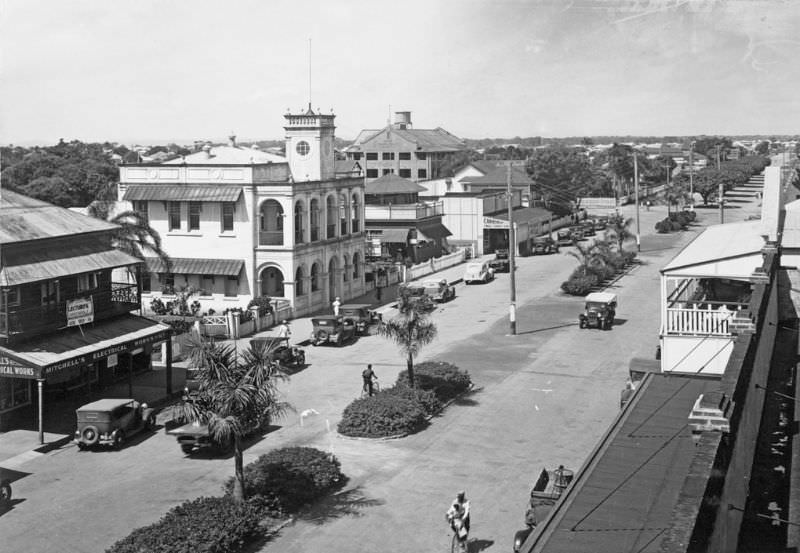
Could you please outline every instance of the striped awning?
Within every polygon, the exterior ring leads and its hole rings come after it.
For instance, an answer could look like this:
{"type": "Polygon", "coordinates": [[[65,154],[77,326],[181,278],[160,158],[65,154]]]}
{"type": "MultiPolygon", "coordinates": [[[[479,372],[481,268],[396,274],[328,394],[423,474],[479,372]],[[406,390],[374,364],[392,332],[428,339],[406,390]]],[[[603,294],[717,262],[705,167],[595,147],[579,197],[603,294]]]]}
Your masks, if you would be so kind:
{"type": "MultiPolygon", "coordinates": [[[[169,272],[175,274],[238,276],[241,272],[244,266],[244,261],[240,259],[209,259],[187,258],[170,258],[171,266],[169,272]]],[[[149,257],[145,259],[147,271],[151,273],[166,273],[167,270],[163,262],[160,258],[155,258],[149,257]]]]}
{"type": "Polygon", "coordinates": [[[166,201],[195,201],[218,202],[233,202],[237,201],[242,192],[241,186],[208,185],[129,185],[122,200],[128,201],[147,200],[166,201]]]}

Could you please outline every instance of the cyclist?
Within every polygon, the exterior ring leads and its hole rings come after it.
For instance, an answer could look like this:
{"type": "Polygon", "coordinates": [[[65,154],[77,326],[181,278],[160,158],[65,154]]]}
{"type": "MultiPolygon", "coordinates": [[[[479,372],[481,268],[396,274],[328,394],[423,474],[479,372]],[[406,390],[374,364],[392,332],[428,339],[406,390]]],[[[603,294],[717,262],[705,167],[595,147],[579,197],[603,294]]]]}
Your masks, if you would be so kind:
{"type": "Polygon", "coordinates": [[[469,502],[465,496],[465,491],[458,492],[457,498],[452,503],[446,514],[446,519],[449,523],[461,547],[463,551],[466,545],[470,523],[469,502]]]}
{"type": "Polygon", "coordinates": [[[374,372],[372,368],[372,364],[368,364],[366,369],[362,373],[363,385],[362,392],[371,396],[374,394],[374,385],[378,378],[374,372]]]}

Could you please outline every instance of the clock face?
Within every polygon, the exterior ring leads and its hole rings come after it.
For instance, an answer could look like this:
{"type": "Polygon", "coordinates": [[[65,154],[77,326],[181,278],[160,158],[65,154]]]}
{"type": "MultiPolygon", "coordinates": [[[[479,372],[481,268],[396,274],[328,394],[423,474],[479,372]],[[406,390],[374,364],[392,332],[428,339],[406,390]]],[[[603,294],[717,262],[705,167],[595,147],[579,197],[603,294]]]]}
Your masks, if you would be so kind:
{"type": "Polygon", "coordinates": [[[310,146],[308,142],[303,140],[296,144],[296,151],[300,156],[304,157],[308,155],[310,151],[310,146]]]}

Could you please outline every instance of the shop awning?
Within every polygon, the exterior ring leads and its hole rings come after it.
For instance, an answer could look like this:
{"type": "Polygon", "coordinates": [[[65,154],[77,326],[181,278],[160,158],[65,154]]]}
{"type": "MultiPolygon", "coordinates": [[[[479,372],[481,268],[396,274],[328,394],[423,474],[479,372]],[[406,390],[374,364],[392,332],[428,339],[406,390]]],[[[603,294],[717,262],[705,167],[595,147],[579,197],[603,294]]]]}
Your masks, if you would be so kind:
{"type": "MultiPolygon", "coordinates": [[[[187,258],[171,258],[171,266],[169,272],[174,274],[205,275],[238,276],[241,272],[244,266],[244,261],[240,259],[209,259],[187,258]]],[[[161,259],[148,257],[145,260],[147,270],[151,273],[166,273],[167,269],[161,259]]]]}
{"type": "Polygon", "coordinates": [[[374,229],[381,231],[381,234],[373,236],[378,239],[383,243],[407,243],[408,238],[409,228],[386,228],[384,229],[374,229]]]}
{"type": "Polygon", "coordinates": [[[131,265],[142,262],[138,258],[112,248],[107,241],[95,239],[82,239],[78,238],[71,243],[57,248],[37,249],[30,248],[8,254],[3,251],[2,264],[0,271],[0,286],[12,286],[44,280],[61,278],[66,274],[77,274],[131,265]]]}
{"type": "Polygon", "coordinates": [[[218,202],[233,202],[237,201],[242,191],[241,186],[208,185],[129,185],[122,199],[128,201],[140,200],[147,201],[151,200],[162,201],[195,201],[218,202]]]}
{"type": "Polygon", "coordinates": [[[31,379],[48,378],[67,368],[90,364],[114,354],[127,352],[147,344],[163,341],[171,335],[171,327],[146,318],[128,315],[125,316],[65,330],[11,347],[0,347],[0,376],[26,378],[31,379]]]}
{"type": "MultiPolygon", "coordinates": [[[[547,221],[552,217],[552,213],[544,208],[536,207],[527,207],[513,210],[512,215],[513,222],[517,224],[522,224],[531,222],[535,224],[547,221]]],[[[491,215],[492,218],[508,221],[508,212],[505,210],[499,213],[491,215]]]]}
{"type": "Polygon", "coordinates": [[[433,223],[426,225],[421,225],[417,227],[419,233],[429,239],[441,239],[453,235],[442,223],[433,223]]]}

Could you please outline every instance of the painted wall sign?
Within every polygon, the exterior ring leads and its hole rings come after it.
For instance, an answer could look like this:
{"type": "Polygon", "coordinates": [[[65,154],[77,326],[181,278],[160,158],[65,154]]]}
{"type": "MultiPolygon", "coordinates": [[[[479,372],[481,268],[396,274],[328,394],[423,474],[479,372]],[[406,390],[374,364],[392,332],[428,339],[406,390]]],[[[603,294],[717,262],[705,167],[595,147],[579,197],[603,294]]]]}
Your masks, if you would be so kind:
{"type": "Polygon", "coordinates": [[[25,365],[13,359],[4,356],[0,356],[0,377],[26,378],[29,379],[38,377],[38,372],[36,368],[25,365]]]}
{"type": "Polygon", "coordinates": [[[483,217],[483,227],[487,229],[508,229],[509,227],[508,221],[498,219],[490,217],[483,217]]]}
{"type": "Polygon", "coordinates": [[[92,322],[94,318],[92,297],[91,296],[87,298],[81,298],[74,300],[67,300],[66,305],[67,327],[75,326],[92,322]]]}

